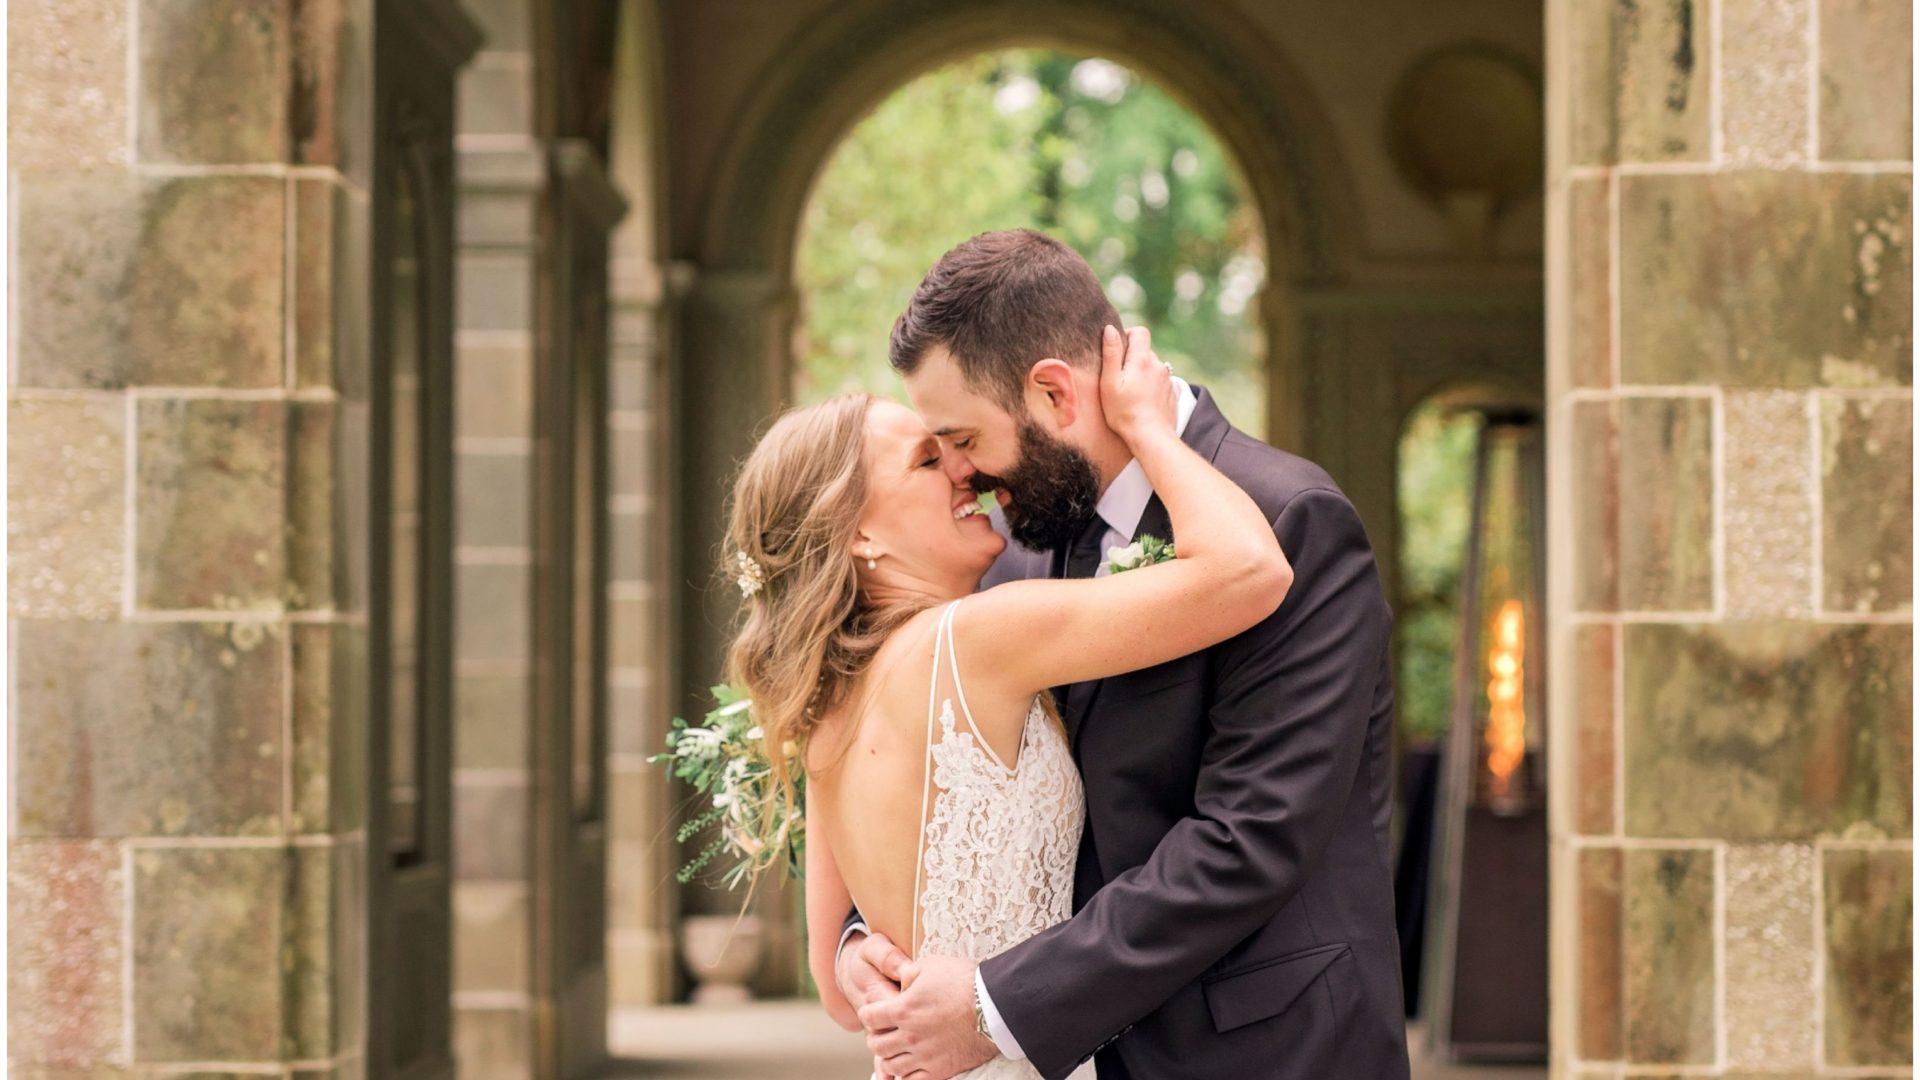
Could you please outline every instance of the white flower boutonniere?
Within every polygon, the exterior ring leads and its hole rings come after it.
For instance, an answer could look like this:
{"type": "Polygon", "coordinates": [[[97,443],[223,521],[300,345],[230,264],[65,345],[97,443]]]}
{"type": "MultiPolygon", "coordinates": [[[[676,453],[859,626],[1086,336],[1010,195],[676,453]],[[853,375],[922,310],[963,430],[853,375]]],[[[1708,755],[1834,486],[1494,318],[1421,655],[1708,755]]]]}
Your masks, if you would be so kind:
{"type": "Polygon", "coordinates": [[[1176,555],[1174,544],[1151,535],[1144,535],[1130,545],[1108,549],[1107,556],[1110,573],[1119,573],[1140,567],[1174,559],[1176,555]]]}

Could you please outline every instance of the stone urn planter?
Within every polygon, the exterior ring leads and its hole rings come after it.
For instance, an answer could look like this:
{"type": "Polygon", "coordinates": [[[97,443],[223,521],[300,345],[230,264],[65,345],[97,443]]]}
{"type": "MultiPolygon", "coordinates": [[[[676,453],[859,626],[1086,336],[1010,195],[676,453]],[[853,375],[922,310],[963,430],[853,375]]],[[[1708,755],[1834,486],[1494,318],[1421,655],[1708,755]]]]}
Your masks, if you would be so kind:
{"type": "Polygon", "coordinates": [[[764,943],[764,928],[760,918],[753,915],[692,915],[682,919],[682,953],[696,982],[692,1000],[696,1005],[720,1005],[744,1003],[752,999],[746,983],[758,970],[764,943]]]}

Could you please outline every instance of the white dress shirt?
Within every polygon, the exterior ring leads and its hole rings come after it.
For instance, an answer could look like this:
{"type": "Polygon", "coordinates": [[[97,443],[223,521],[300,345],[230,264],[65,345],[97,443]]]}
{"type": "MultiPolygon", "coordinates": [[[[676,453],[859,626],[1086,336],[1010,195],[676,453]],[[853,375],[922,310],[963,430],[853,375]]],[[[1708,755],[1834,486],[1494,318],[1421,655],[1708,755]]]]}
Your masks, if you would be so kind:
{"type": "MultiPolygon", "coordinates": [[[[1104,552],[1130,544],[1147,507],[1155,493],[1142,465],[1132,459],[1115,477],[1102,494],[1096,506],[1096,513],[1108,526],[1101,543],[1102,556],[1093,576],[1102,577],[1110,573],[1110,562],[1104,552]]],[[[1013,1060],[1024,1060],[1026,1054],[1005,1023],[977,970],[975,985],[993,1042],[1004,1056],[1013,1060]]],[[[1176,377],[1173,381],[1179,394],[1176,417],[1176,433],[1183,436],[1197,403],[1197,396],[1187,382],[1176,377]]],[[[855,921],[844,930],[839,944],[842,949],[851,933],[870,933],[863,921],[855,921]]]]}
{"type": "MultiPolygon", "coordinates": [[[[1096,513],[1108,526],[1101,542],[1101,558],[1093,576],[1102,577],[1110,573],[1110,561],[1105,555],[1110,549],[1124,547],[1132,543],[1140,521],[1154,493],[1143,466],[1136,460],[1130,460],[1104,491],[1096,506],[1096,513]]],[[[1197,403],[1197,396],[1183,379],[1175,378],[1174,382],[1179,395],[1176,418],[1176,434],[1183,436],[1197,403]]]]}

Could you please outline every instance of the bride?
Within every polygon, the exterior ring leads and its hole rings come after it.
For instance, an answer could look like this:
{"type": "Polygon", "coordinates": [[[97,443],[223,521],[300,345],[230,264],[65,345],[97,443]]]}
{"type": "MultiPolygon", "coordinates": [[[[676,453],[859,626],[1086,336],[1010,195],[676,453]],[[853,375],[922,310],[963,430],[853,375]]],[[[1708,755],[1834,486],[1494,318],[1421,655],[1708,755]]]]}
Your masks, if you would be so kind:
{"type": "MultiPolygon", "coordinates": [[[[748,691],[768,747],[795,747],[806,771],[806,888],[811,968],[829,1013],[849,1031],[861,1028],[832,973],[841,920],[855,904],[867,923],[919,956],[939,954],[979,961],[1070,917],[1083,812],[1081,783],[1048,689],[1157,665],[1226,640],[1273,613],[1291,585],[1291,569],[1255,501],[1177,438],[1172,378],[1166,365],[1144,349],[1130,355],[1119,332],[1108,330],[1103,347],[1100,405],[1165,502],[1177,540],[1177,558],[1096,579],[1015,581],[976,594],[978,582],[1005,546],[969,490],[944,473],[940,445],[914,411],[888,401],[855,394],[785,414],[746,460],[734,488],[727,554],[750,598],[728,655],[729,677],[748,691]]],[[[1038,1077],[1026,1062],[998,1058],[963,1075],[971,1078],[1038,1077]]]]}

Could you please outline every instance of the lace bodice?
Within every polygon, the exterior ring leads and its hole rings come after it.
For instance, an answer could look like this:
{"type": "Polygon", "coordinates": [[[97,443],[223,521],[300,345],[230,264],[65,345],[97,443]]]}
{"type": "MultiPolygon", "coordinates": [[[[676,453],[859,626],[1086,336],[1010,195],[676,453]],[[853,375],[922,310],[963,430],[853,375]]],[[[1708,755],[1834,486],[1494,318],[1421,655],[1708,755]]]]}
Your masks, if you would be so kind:
{"type": "MultiPolygon", "coordinates": [[[[980,734],[967,705],[950,634],[957,601],[943,612],[935,640],[933,680],[929,695],[928,746],[915,915],[916,955],[940,954],[980,961],[1071,917],[1075,863],[1084,820],[1083,789],[1064,736],[1035,697],[1027,713],[1015,762],[1009,768],[980,734]]],[[[1037,1077],[1027,1062],[1001,1058],[962,1075],[972,1080],[1037,1077]]]]}
{"type": "Polygon", "coordinates": [[[1084,820],[1081,785],[1063,738],[1035,700],[1028,713],[1015,768],[1008,769],[969,725],[957,723],[951,698],[942,704],[932,755],[932,814],[924,826],[921,871],[924,879],[918,909],[922,939],[919,951],[982,960],[1070,917],[1076,854],[1084,820]]]}

